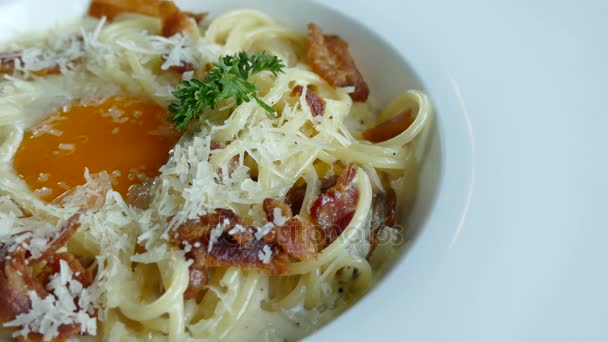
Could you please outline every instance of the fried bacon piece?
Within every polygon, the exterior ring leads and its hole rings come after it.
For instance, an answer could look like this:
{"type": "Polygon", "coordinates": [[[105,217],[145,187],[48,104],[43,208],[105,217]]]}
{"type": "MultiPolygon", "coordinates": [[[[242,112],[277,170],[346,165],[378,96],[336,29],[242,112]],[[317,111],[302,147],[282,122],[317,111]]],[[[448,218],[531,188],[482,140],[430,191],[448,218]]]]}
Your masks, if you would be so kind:
{"type": "Polygon", "coordinates": [[[159,8],[160,16],[162,24],[162,35],[166,37],[170,37],[180,32],[186,32],[191,35],[195,35],[198,29],[197,24],[200,22],[206,17],[207,13],[194,13],[182,11],[171,1],[161,1],[159,8]]]}
{"type": "Polygon", "coordinates": [[[205,270],[209,267],[228,266],[235,266],[245,268],[253,268],[263,270],[270,274],[280,274],[286,271],[289,260],[274,243],[265,243],[262,239],[258,240],[253,236],[257,228],[243,225],[239,217],[233,211],[225,209],[218,209],[213,213],[201,216],[197,219],[185,222],[171,236],[171,242],[183,248],[188,245],[193,246],[185,256],[194,261],[190,268],[190,284],[186,294],[194,298],[199,294],[195,289],[203,287],[196,285],[197,280],[193,278],[194,270],[205,270]],[[263,262],[260,256],[268,251],[272,252],[268,263],[263,262]],[[212,233],[220,224],[224,227],[217,237],[212,239],[212,233]]]}
{"type": "Polygon", "coordinates": [[[218,209],[214,212],[186,222],[171,235],[170,242],[184,249],[188,246],[187,258],[192,259],[193,263],[190,267],[190,284],[185,294],[186,298],[196,298],[205,284],[207,278],[204,274],[208,268],[234,266],[249,269],[258,269],[272,275],[282,274],[286,272],[291,258],[305,260],[318,254],[318,240],[324,241],[324,235],[310,223],[298,217],[293,217],[289,204],[271,199],[266,199],[263,204],[267,217],[270,222],[282,221],[260,239],[255,237],[258,228],[243,225],[241,220],[232,210],[218,209]],[[276,215],[275,207],[281,210],[281,221],[276,215]]]}
{"type": "Polygon", "coordinates": [[[393,138],[401,133],[411,126],[415,119],[412,109],[409,108],[392,118],[385,121],[373,127],[368,129],[362,133],[363,138],[374,143],[378,143],[393,138]]]}
{"type": "MultiPolygon", "coordinates": [[[[300,213],[306,191],[306,184],[301,184],[303,185],[298,185],[291,188],[286,195],[286,200],[290,207],[293,213],[300,213]]],[[[321,185],[320,192],[324,193],[330,188],[336,184],[338,178],[337,174],[332,176],[326,177],[321,180],[321,185]]]]}
{"type": "Polygon", "coordinates": [[[189,220],[187,221],[179,227],[174,237],[179,236],[180,241],[192,241],[199,240],[208,235],[211,229],[221,223],[227,222],[227,227],[233,226],[239,223],[239,218],[233,211],[225,209],[216,209],[214,213],[200,216],[195,220],[189,220]]]}
{"type": "MultiPolygon", "coordinates": [[[[315,92],[307,88],[305,99],[311,110],[313,116],[323,116],[325,109],[325,100],[317,95],[315,92]]],[[[303,86],[299,85],[292,90],[290,96],[301,96],[303,92],[303,86]]]]}
{"type": "Polygon", "coordinates": [[[204,260],[205,265],[209,267],[230,266],[235,266],[247,269],[260,269],[272,275],[278,275],[286,272],[289,264],[289,258],[274,244],[269,244],[261,240],[254,239],[249,243],[245,245],[240,245],[234,242],[229,234],[222,234],[214,244],[213,249],[208,253],[205,246],[192,250],[196,260],[204,260]],[[264,263],[260,257],[261,253],[265,253],[265,247],[269,248],[271,255],[270,262],[264,263]]]}
{"type": "Polygon", "coordinates": [[[296,217],[290,219],[281,226],[275,228],[276,232],[276,244],[289,256],[301,260],[306,260],[317,255],[319,251],[325,244],[323,231],[318,226],[318,230],[312,223],[296,217]]]}
{"type": "Polygon", "coordinates": [[[310,23],[308,26],[308,36],[309,46],[308,59],[314,71],[335,87],[347,87],[352,86],[356,89],[350,95],[353,101],[357,101],[362,102],[366,101],[369,95],[369,88],[363,77],[357,68],[348,48],[348,44],[337,35],[324,35],[317,25],[310,23]]]}
{"type": "Polygon", "coordinates": [[[125,13],[133,13],[156,17],[159,17],[159,10],[160,0],[93,0],[89,6],[88,15],[92,17],[99,18],[106,17],[108,21],[112,21],[119,15],[125,13]]]}
{"type": "Polygon", "coordinates": [[[26,264],[26,250],[20,247],[10,254],[8,251],[8,246],[4,246],[0,252],[1,259],[0,264],[0,321],[7,322],[14,320],[20,314],[28,312],[31,306],[27,292],[34,291],[42,298],[48,294],[44,284],[38,281],[34,275],[32,267],[26,264]]]}
{"type": "Polygon", "coordinates": [[[379,235],[383,228],[394,226],[396,219],[396,195],[394,190],[387,184],[385,184],[385,191],[380,191],[374,194],[372,201],[371,233],[370,242],[370,249],[367,255],[367,259],[370,259],[379,243],[379,235]]]}
{"type": "MultiPolygon", "coordinates": [[[[31,308],[31,304],[28,293],[34,291],[40,298],[44,298],[52,294],[46,287],[52,276],[60,271],[60,261],[64,260],[73,272],[76,280],[80,282],[85,288],[91,285],[94,277],[92,267],[85,268],[79,260],[69,253],[56,253],[57,250],[63,246],[80,226],[79,219],[82,212],[78,212],[65,222],[58,232],[56,237],[47,243],[47,249],[39,258],[32,258],[27,250],[20,246],[13,246],[5,245],[0,248],[0,321],[5,323],[13,320],[21,314],[29,312],[31,308]],[[43,263],[42,271],[36,272],[43,263]],[[10,252],[11,247],[15,248],[10,252]]],[[[70,337],[80,333],[81,329],[79,323],[59,326],[59,334],[54,340],[63,341],[70,337]]],[[[30,341],[42,340],[42,335],[35,333],[30,333],[26,339],[30,341]]]]}
{"type": "Polygon", "coordinates": [[[323,245],[318,243],[325,240],[321,229],[316,229],[311,223],[293,215],[290,207],[287,203],[268,198],[264,200],[263,205],[268,221],[278,223],[275,214],[275,208],[279,208],[284,222],[276,227],[264,237],[264,241],[268,243],[275,243],[290,257],[300,260],[305,260],[315,256],[323,245]]]}
{"type": "Polygon", "coordinates": [[[329,188],[326,192],[319,195],[313,202],[311,206],[310,214],[314,223],[324,229],[327,244],[331,244],[346,228],[350,222],[354,214],[359,197],[359,191],[355,182],[355,178],[357,171],[357,167],[353,165],[349,165],[342,173],[333,187],[329,188]]]}
{"type": "Polygon", "coordinates": [[[169,37],[179,32],[186,32],[193,34],[197,28],[197,24],[206,17],[207,13],[194,13],[180,10],[172,1],[146,0],[93,0],[90,5],[88,12],[89,16],[97,18],[106,17],[108,21],[112,21],[118,16],[125,13],[132,13],[145,15],[160,18],[162,24],[161,32],[163,36],[169,37]]]}
{"type": "Polygon", "coordinates": [[[306,192],[306,184],[301,184],[303,185],[298,185],[293,187],[287,192],[286,197],[286,201],[290,207],[291,211],[295,213],[300,213],[301,209],[306,192]]]}
{"type": "Polygon", "coordinates": [[[284,219],[288,219],[292,217],[293,213],[290,207],[287,203],[276,200],[270,198],[266,198],[263,202],[263,208],[266,215],[268,221],[276,223],[277,217],[275,217],[275,210],[277,207],[280,211],[281,215],[284,219]]]}

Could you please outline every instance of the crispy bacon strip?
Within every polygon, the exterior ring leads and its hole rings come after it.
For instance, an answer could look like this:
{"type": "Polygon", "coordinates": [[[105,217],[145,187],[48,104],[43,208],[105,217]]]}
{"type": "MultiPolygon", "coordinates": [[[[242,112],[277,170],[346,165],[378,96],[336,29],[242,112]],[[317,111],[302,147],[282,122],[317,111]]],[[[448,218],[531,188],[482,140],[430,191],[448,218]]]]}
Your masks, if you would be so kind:
{"type": "Polygon", "coordinates": [[[8,246],[4,246],[0,252],[1,261],[0,262],[0,321],[7,322],[14,320],[20,314],[28,312],[31,306],[27,292],[34,291],[43,299],[48,293],[44,285],[36,280],[31,266],[26,264],[26,250],[20,247],[10,254],[8,251],[8,246]]]}
{"type": "Polygon", "coordinates": [[[363,138],[371,142],[376,143],[388,140],[398,135],[411,126],[415,119],[412,109],[410,108],[392,118],[385,121],[363,132],[363,138]]]}
{"type": "Polygon", "coordinates": [[[331,244],[344,230],[350,222],[354,214],[359,197],[359,191],[354,180],[357,172],[356,166],[350,164],[343,172],[338,179],[336,185],[332,187],[317,197],[311,206],[310,213],[314,224],[322,227],[326,235],[326,243],[331,244]]]}
{"type": "MultiPolygon", "coordinates": [[[[92,268],[85,268],[79,260],[69,253],[56,253],[57,249],[61,248],[78,228],[81,211],[69,218],[60,229],[56,237],[49,242],[48,247],[41,257],[34,259],[28,256],[28,252],[22,246],[16,246],[15,251],[9,252],[9,245],[0,247],[0,322],[8,322],[14,320],[18,315],[29,312],[31,304],[28,293],[34,290],[40,298],[44,298],[52,293],[46,288],[51,276],[60,271],[60,261],[64,259],[74,273],[75,279],[81,283],[85,288],[91,285],[94,277],[92,268]],[[43,262],[46,262],[40,272],[35,272],[43,262]]],[[[63,341],[71,336],[78,335],[81,331],[79,323],[59,326],[59,334],[54,340],[63,341]]],[[[32,333],[27,336],[28,341],[42,340],[42,334],[32,333]]]]}
{"type": "Polygon", "coordinates": [[[317,229],[309,222],[297,217],[293,217],[290,206],[286,203],[268,198],[264,200],[263,205],[268,221],[275,222],[274,212],[275,208],[279,208],[283,217],[288,220],[285,223],[276,227],[268,234],[264,237],[264,241],[268,243],[275,243],[289,256],[301,260],[306,260],[316,255],[320,249],[319,241],[324,241],[324,236],[321,229],[317,229]]]}
{"type": "MultiPolygon", "coordinates": [[[[249,269],[259,269],[271,274],[280,274],[286,271],[289,261],[287,258],[276,245],[267,243],[261,239],[257,240],[253,236],[244,243],[240,243],[232,236],[225,232],[213,243],[211,251],[208,250],[210,239],[209,235],[202,236],[201,239],[187,241],[193,246],[191,251],[185,257],[195,260],[190,269],[192,278],[192,269],[204,269],[209,267],[230,266],[234,266],[249,269]],[[264,253],[264,246],[268,246],[272,253],[270,261],[267,265],[259,257],[260,253],[264,253]]],[[[189,288],[193,287],[193,279],[191,278],[189,288]]],[[[183,238],[179,234],[179,227],[177,239],[183,238]]],[[[177,244],[177,240],[173,239],[172,243],[177,244]]]]}
{"type": "Polygon", "coordinates": [[[159,8],[160,16],[162,23],[162,35],[166,37],[170,37],[180,32],[185,32],[191,35],[195,35],[198,29],[197,24],[205,18],[207,14],[205,13],[196,13],[181,11],[172,1],[161,1],[159,8]]]}
{"type": "Polygon", "coordinates": [[[202,286],[198,285],[197,275],[197,271],[205,270],[209,267],[228,266],[235,266],[245,268],[253,268],[262,270],[272,274],[280,274],[286,271],[288,263],[287,256],[283,255],[278,247],[274,244],[267,243],[254,237],[255,227],[242,225],[240,218],[233,211],[225,209],[216,209],[215,213],[200,216],[197,220],[188,221],[178,228],[171,236],[171,242],[183,248],[186,242],[193,247],[185,256],[195,261],[190,268],[190,283],[187,294],[191,299],[198,295],[202,286]],[[221,223],[225,226],[218,239],[214,241],[211,250],[208,249],[211,239],[211,231],[221,223]],[[264,250],[265,245],[272,251],[272,256],[268,264],[263,263],[259,256],[264,250]],[[244,230],[234,234],[229,234],[238,224],[244,230]]]}
{"type": "Polygon", "coordinates": [[[197,279],[199,272],[213,267],[228,266],[262,270],[271,275],[281,274],[287,271],[290,257],[301,260],[305,260],[318,254],[318,240],[324,240],[324,236],[319,239],[319,230],[315,230],[311,223],[305,221],[298,217],[293,217],[289,204],[271,199],[266,199],[263,204],[268,220],[273,222],[279,219],[275,216],[275,208],[280,208],[282,217],[287,221],[275,227],[259,241],[254,235],[258,228],[243,225],[241,220],[234,212],[224,209],[216,209],[215,213],[204,215],[195,220],[188,221],[178,228],[171,236],[170,242],[183,248],[189,245],[191,249],[186,253],[186,257],[194,261],[190,268],[190,284],[186,294],[190,299],[197,296],[202,288],[201,282],[197,279]],[[220,224],[224,224],[223,229],[210,247],[212,231],[220,224]],[[269,262],[264,263],[260,255],[265,255],[270,251],[269,262]],[[231,232],[235,228],[239,233],[231,232]]]}
{"type": "Polygon", "coordinates": [[[286,201],[289,205],[292,212],[295,213],[300,213],[301,209],[306,192],[306,184],[301,184],[303,185],[298,185],[293,187],[287,192],[286,197],[286,201]]]}
{"type": "MultiPolygon", "coordinates": [[[[324,99],[318,96],[315,92],[310,89],[307,89],[305,98],[307,103],[309,106],[314,117],[315,116],[323,116],[325,109],[325,105],[326,103],[324,99]]],[[[293,96],[301,96],[304,88],[300,85],[297,85],[292,91],[290,95],[293,96]]]]}
{"type": "Polygon", "coordinates": [[[207,245],[197,249],[192,249],[196,259],[204,260],[205,265],[210,267],[227,266],[235,266],[247,269],[259,269],[273,275],[285,273],[289,264],[289,258],[274,244],[269,244],[261,240],[253,239],[250,244],[240,245],[234,242],[228,234],[224,234],[213,244],[213,249],[208,253],[206,249],[207,245]],[[264,246],[268,246],[272,253],[270,262],[266,264],[260,259],[259,255],[264,252],[264,246]]]}
{"type": "MultiPolygon", "coordinates": [[[[301,184],[291,188],[286,195],[286,200],[290,207],[293,213],[300,213],[306,191],[306,184],[301,184]]],[[[337,174],[333,176],[326,177],[321,180],[321,187],[320,192],[324,193],[330,188],[336,184],[338,178],[337,174]]]]}
{"type": "Polygon", "coordinates": [[[369,95],[369,88],[363,77],[357,68],[348,48],[348,44],[337,35],[324,35],[317,25],[310,23],[308,26],[308,35],[309,45],[308,59],[314,71],[320,75],[332,85],[336,87],[343,87],[354,86],[355,90],[350,95],[353,101],[357,101],[362,102],[366,101],[369,95]]]}
{"type": "Polygon", "coordinates": [[[203,239],[203,238],[209,234],[210,230],[221,222],[227,221],[228,223],[227,227],[232,227],[240,222],[239,217],[233,211],[225,209],[216,209],[215,213],[199,216],[199,218],[194,220],[189,220],[187,221],[179,227],[172,238],[178,242],[185,241],[191,242],[203,239]]]}
{"type": "MultiPolygon", "coordinates": [[[[223,209],[216,209],[214,213],[201,216],[196,220],[191,220],[187,221],[179,227],[173,238],[177,242],[184,241],[193,243],[201,240],[208,239],[211,229],[221,223],[226,225],[225,226],[224,232],[228,232],[234,228],[237,224],[242,224],[239,216],[231,210],[223,209]]],[[[253,237],[253,233],[249,227],[244,231],[233,235],[234,240],[241,245],[247,244],[253,237]]]]}
{"type": "Polygon", "coordinates": [[[263,202],[263,207],[266,217],[269,222],[275,222],[275,208],[279,208],[281,212],[281,216],[287,219],[293,217],[293,213],[289,205],[289,204],[270,198],[266,198],[263,202]]]}
{"type": "Polygon", "coordinates": [[[277,232],[276,235],[276,244],[288,255],[299,260],[307,260],[317,255],[320,249],[319,247],[324,245],[324,239],[325,237],[322,230],[316,229],[311,223],[298,218],[291,218],[283,225],[275,228],[277,232]]]}
{"type": "Polygon", "coordinates": [[[92,17],[99,18],[106,17],[108,21],[112,21],[118,16],[124,13],[133,13],[156,17],[159,17],[159,8],[160,0],[93,0],[89,6],[88,15],[92,17]]]}

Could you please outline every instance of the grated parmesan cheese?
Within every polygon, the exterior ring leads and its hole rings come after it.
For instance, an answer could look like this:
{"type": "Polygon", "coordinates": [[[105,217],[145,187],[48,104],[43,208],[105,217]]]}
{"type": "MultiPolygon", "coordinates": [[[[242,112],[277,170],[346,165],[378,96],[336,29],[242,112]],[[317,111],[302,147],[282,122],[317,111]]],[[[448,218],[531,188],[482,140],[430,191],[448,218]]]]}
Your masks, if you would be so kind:
{"type": "Polygon", "coordinates": [[[210,231],[210,237],[208,247],[208,252],[211,252],[213,245],[217,241],[224,231],[225,227],[230,223],[228,219],[224,219],[224,221],[220,223],[210,231]]]}
{"type": "Polygon", "coordinates": [[[66,144],[62,143],[58,145],[59,150],[68,151],[74,151],[75,147],[75,145],[73,144],[66,144]]]}
{"type": "Polygon", "coordinates": [[[272,252],[271,248],[267,245],[264,245],[262,250],[258,252],[258,257],[264,264],[268,264],[270,261],[272,256],[272,252]]]}
{"type": "Polygon", "coordinates": [[[281,226],[285,224],[288,220],[288,218],[284,217],[282,213],[282,211],[279,207],[275,207],[273,210],[273,223],[278,226],[281,226]]]}
{"type": "Polygon", "coordinates": [[[255,238],[258,240],[262,239],[262,238],[270,232],[275,226],[275,224],[271,222],[268,222],[258,230],[255,234],[255,238]]]}
{"type": "Polygon", "coordinates": [[[37,179],[40,182],[44,182],[48,181],[49,177],[49,174],[45,173],[40,173],[37,179]]]}
{"type": "Polygon", "coordinates": [[[236,224],[234,228],[233,228],[227,233],[230,235],[235,235],[239,233],[243,233],[247,231],[246,230],[245,227],[239,224],[236,224]]]}
{"type": "Polygon", "coordinates": [[[168,53],[164,54],[165,61],[161,67],[162,70],[166,70],[174,66],[181,67],[185,65],[186,63],[193,64],[197,63],[194,56],[193,45],[192,40],[189,35],[179,33],[171,37],[166,40],[169,46],[169,50],[168,53]]]}
{"type": "Polygon", "coordinates": [[[344,91],[344,92],[349,94],[354,92],[356,88],[355,86],[349,86],[345,87],[339,88],[340,89],[344,91]]]}
{"type": "Polygon", "coordinates": [[[114,106],[112,106],[108,111],[102,114],[102,117],[109,118],[115,123],[119,124],[127,122],[130,118],[127,116],[123,116],[124,112],[118,109],[114,106]]]}
{"type": "Polygon", "coordinates": [[[183,249],[185,253],[190,253],[188,252],[192,251],[193,246],[187,241],[182,241],[182,243],[183,249]]]}

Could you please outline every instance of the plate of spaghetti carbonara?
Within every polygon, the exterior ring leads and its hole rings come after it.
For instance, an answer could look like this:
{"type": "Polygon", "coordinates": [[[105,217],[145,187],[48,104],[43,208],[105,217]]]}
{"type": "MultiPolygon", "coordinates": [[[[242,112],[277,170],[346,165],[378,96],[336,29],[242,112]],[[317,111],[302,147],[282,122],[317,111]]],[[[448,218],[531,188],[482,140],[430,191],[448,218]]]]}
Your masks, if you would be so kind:
{"type": "Polygon", "coordinates": [[[221,13],[187,12],[170,1],[93,0],[81,21],[40,34],[21,37],[0,46],[0,322],[7,335],[19,340],[62,341],[66,339],[104,341],[280,341],[301,339],[341,314],[371,288],[404,241],[403,223],[415,200],[418,166],[424,150],[421,145],[434,113],[429,98],[421,89],[406,89],[385,104],[373,105],[374,89],[366,81],[366,71],[357,67],[357,53],[339,33],[326,30],[311,17],[308,26],[290,27],[261,11],[237,8],[221,13]]]}

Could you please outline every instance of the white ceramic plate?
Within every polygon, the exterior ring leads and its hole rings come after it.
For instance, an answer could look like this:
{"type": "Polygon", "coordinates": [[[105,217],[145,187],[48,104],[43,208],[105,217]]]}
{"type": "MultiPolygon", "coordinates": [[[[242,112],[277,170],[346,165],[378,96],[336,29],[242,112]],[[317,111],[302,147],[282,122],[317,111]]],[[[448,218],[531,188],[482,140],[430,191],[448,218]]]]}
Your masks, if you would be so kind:
{"type": "MultiPolygon", "coordinates": [[[[373,71],[372,83],[380,101],[399,85],[421,86],[431,95],[437,111],[437,138],[424,171],[422,196],[413,223],[420,229],[411,246],[386,278],[367,296],[337,320],[309,338],[316,341],[375,341],[379,340],[448,341],[608,341],[608,272],[605,265],[608,260],[608,164],[606,154],[608,121],[607,88],[602,82],[608,78],[608,49],[606,45],[608,2],[581,0],[575,2],[540,0],[486,1],[482,0],[370,1],[326,0],[321,8],[308,2],[191,0],[178,2],[212,11],[242,5],[261,8],[298,25],[313,20],[348,39],[367,72],[373,71]],[[396,50],[385,50],[377,35],[396,50]],[[353,18],[370,30],[356,28],[353,18]]],[[[39,30],[83,12],[86,7],[80,0],[0,0],[0,41],[20,31],[39,30]]]]}

